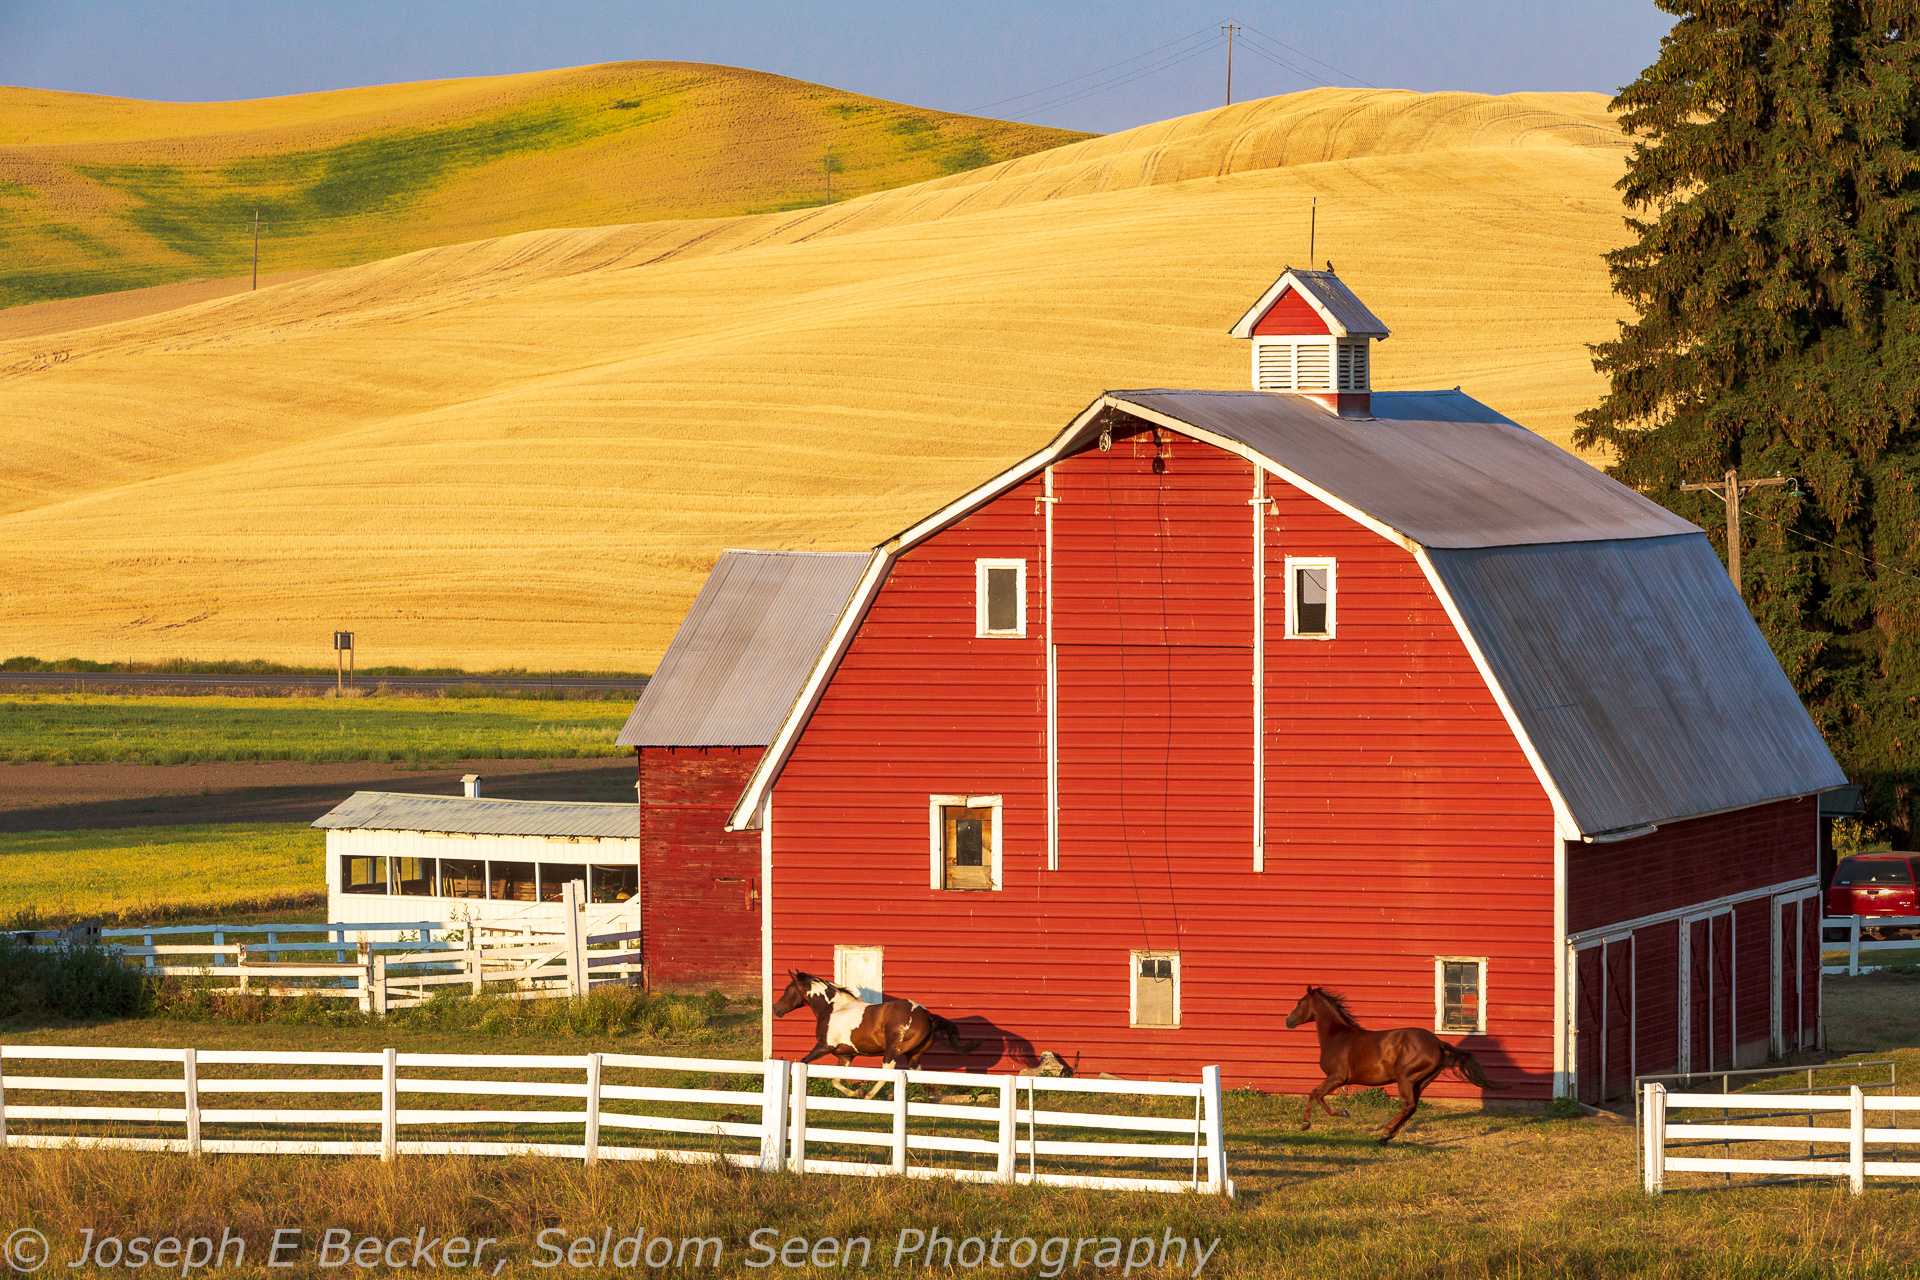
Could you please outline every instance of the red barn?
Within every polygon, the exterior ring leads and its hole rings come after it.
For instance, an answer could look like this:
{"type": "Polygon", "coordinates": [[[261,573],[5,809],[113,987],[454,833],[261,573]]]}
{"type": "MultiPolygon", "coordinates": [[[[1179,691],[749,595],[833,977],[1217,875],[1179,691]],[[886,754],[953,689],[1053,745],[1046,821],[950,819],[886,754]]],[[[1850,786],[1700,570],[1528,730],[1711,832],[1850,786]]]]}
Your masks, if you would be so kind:
{"type": "MultiPolygon", "coordinates": [[[[1424,1025],[1468,1046],[1517,1097],[1618,1097],[1634,1072],[1747,1064],[1817,1034],[1817,794],[1845,781],[1700,530],[1460,392],[1372,392],[1367,351],[1387,330],[1331,272],[1288,271],[1232,330],[1252,342],[1253,391],[1108,391],[1045,448],[877,548],[819,660],[753,774],[729,822],[759,831],[766,869],[764,995],[798,967],[922,1001],[990,1039],[969,1065],[1007,1070],[1050,1048],[1086,1072],[1188,1076],[1217,1061],[1231,1084],[1299,1090],[1319,1080],[1313,1034],[1282,1019],[1308,982],[1341,989],[1370,1026],[1424,1025]]],[[[798,1057],[813,1041],[810,1019],[767,1023],[769,1051],[798,1057]]]]}
{"type": "Polygon", "coordinates": [[[721,555],[616,742],[635,748],[638,768],[642,949],[649,985],[655,989],[757,992],[764,966],[759,905],[762,881],[760,840],[724,829],[728,813],[809,674],[868,561],[862,554],[729,551],[721,555]]]}

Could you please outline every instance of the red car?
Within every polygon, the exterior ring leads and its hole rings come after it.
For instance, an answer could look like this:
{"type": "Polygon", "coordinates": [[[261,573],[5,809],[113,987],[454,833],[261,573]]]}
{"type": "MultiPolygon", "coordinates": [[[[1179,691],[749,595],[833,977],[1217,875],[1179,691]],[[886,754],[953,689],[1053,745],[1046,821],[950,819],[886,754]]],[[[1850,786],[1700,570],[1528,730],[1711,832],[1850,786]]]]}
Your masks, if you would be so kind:
{"type": "Polygon", "coordinates": [[[1920,898],[1917,894],[1913,855],[1906,853],[1855,854],[1839,863],[1827,896],[1826,916],[1920,916],[1920,898]]]}

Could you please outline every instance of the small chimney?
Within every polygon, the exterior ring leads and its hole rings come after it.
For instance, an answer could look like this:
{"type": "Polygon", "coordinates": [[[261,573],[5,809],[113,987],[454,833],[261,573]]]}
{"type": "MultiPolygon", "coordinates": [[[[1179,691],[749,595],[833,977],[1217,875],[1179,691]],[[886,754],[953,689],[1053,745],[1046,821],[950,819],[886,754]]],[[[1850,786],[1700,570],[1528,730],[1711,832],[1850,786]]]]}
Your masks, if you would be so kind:
{"type": "Polygon", "coordinates": [[[479,798],[481,794],[481,777],[476,774],[466,774],[462,779],[464,796],[468,798],[479,798]]]}
{"type": "Polygon", "coordinates": [[[1290,393],[1313,399],[1332,412],[1348,417],[1370,415],[1370,343],[1389,337],[1389,331],[1337,277],[1330,266],[1324,271],[1286,269],[1230,331],[1233,336],[1252,340],[1252,381],[1255,390],[1290,393]]]}

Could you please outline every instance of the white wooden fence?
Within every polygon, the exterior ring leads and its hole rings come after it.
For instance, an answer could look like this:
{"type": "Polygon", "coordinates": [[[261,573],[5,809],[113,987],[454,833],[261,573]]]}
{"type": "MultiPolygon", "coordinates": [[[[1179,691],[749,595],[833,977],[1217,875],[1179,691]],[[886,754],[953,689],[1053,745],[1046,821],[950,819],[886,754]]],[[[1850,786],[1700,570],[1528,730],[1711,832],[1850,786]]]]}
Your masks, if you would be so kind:
{"type": "Polygon", "coordinates": [[[1854,916],[1822,919],[1821,926],[1823,953],[1829,946],[1826,936],[1828,929],[1845,930],[1848,959],[1846,965],[1822,965],[1822,974],[1855,976],[1861,973],[1874,972],[1888,966],[1861,965],[1862,953],[1920,950],[1920,937],[1875,940],[1862,938],[1862,928],[1877,929],[1885,928],[1920,931],[1920,917],[1854,916]]]}
{"type": "Polygon", "coordinates": [[[1864,1191],[1866,1177],[1920,1177],[1920,1160],[1869,1159],[1868,1146],[1920,1145],[1920,1128],[1867,1127],[1867,1112],[1891,1113],[1897,1125],[1898,1113],[1920,1111],[1920,1098],[1867,1095],[1855,1084],[1845,1096],[1819,1095],[1669,1093],[1662,1084],[1644,1085],[1641,1108],[1643,1185],[1650,1194],[1662,1192],[1668,1172],[1803,1176],[1846,1178],[1855,1195],[1864,1191]],[[1727,1144],[1728,1153],[1717,1157],[1668,1154],[1669,1141],[1699,1143],[1700,1139],[1727,1144]],[[1669,1113],[1674,1110],[1749,1113],[1738,1117],[1725,1115],[1701,1122],[1670,1123],[1669,1113]],[[1730,1154],[1736,1142],[1746,1152],[1755,1144],[1770,1144],[1772,1151],[1737,1156],[1730,1154]],[[1843,1124],[1816,1126],[1811,1122],[1820,1113],[1841,1118],[1843,1124]],[[1793,1144],[1796,1149],[1793,1159],[1780,1153],[1779,1144],[1793,1144]],[[1791,1118],[1801,1123],[1778,1123],[1791,1118]]]}
{"type": "Polygon", "coordinates": [[[878,1175],[1233,1195],[1226,1169],[1218,1067],[1207,1067],[1199,1084],[1025,1077],[624,1055],[474,1055],[415,1053],[315,1053],[23,1046],[0,1046],[0,1148],[100,1147],[199,1154],[478,1155],[532,1154],[581,1159],[711,1161],[808,1174],[878,1175]],[[1181,1114],[1173,1117],[1043,1107],[1041,1096],[1177,1099],[1181,1114]],[[402,1094],[560,1100],[560,1106],[510,1110],[399,1106],[402,1094]],[[93,1105],[21,1103],[21,1094],[162,1094],[179,1106],[93,1105]],[[691,1072],[742,1079],[740,1090],[622,1082],[606,1077],[618,1073],[691,1072]],[[886,1099],[809,1096],[809,1084],[822,1078],[887,1084],[886,1099]],[[435,1127],[522,1135],[403,1140],[401,1131],[435,1127]],[[367,1095],[375,1105],[346,1109],[298,1105],[298,1096],[367,1095]],[[631,1146],[605,1140],[618,1131],[681,1135],[680,1145],[631,1146]],[[1187,1166],[1184,1177],[1145,1177],[1115,1168],[1159,1160],[1187,1166]],[[968,1089],[963,1102],[911,1100],[913,1085],[968,1089]],[[20,1073],[27,1062],[91,1063],[89,1074],[20,1073]],[[828,1128],[812,1122],[820,1114],[880,1118],[883,1125],[828,1128]],[[262,1108],[207,1107],[208,1097],[264,1094],[262,1108]],[[819,1147],[880,1149],[883,1159],[820,1158],[819,1147]],[[377,1130],[378,1139],[323,1137],[298,1126],[377,1130]],[[447,1078],[423,1073],[450,1069],[514,1074],[517,1078],[447,1078]],[[1101,1131],[1159,1135],[1164,1141],[1103,1141],[1101,1131]],[[260,1078],[261,1067],[301,1068],[298,1078],[260,1078]],[[528,1074],[578,1073],[578,1080],[526,1079],[528,1074]],[[915,1131],[915,1120],[944,1122],[944,1132],[915,1131]],[[1078,1159],[1082,1168],[1040,1168],[1063,1157],[1078,1159]],[[555,1129],[579,1130],[579,1140],[555,1140],[555,1129]],[[754,1144],[751,1154],[724,1150],[737,1140],[754,1144]],[[151,1075],[152,1065],[178,1066],[179,1074],[151,1075]],[[972,1126],[978,1136],[957,1136],[955,1125],[972,1126]],[[249,1126],[267,1135],[228,1136],[249,1126]]]}

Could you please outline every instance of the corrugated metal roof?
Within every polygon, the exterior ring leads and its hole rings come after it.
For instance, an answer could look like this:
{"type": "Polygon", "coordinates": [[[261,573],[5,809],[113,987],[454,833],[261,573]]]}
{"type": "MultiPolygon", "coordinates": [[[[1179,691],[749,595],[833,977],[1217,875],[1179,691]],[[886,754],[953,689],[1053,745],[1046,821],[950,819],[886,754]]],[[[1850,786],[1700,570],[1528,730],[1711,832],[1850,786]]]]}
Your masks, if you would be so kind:
{"type": "Polygon", "coordinates": [[[1251,337],[1252,328],[1279,298],[1289,284],[1312,297],[1347,335],[1386,339],[1390,331],[1332,271],[1317,271],[1287,268],[1230,330],[1233,336],[1243,338],[1251,337]]]}
{"type": "Polygon", "coordinates": [[[558,802],[374,792],[357,792],[311,824],[316,828],[430,832],[471,834],[638,838],[637,804],[558,802]]]}
{"type": "Polygon", "coordinates": [[[1689,536],[1429,552],[1430,559],[1572,816],[1585,834],[1612,831],[1802,794],[1847,782],[1703,534],[1689,536]]]}
{"type": "Polygon", "coordinates": [[[1372,418],[1338,417],[1302,397],[1261,391],[1110,391],[1107,397],[1239,442],[1317,487],[1426,547],[1457,548],[1666,536],[1699,532],[1698,528],[1600,471],[1460,392],[1372,392],[1372,418]]]}
{"type": "Polygon", "coordinates": [[[731,550],[721,555],[616,742],[628,746],[763,746],[771,742],[805,682],[871,558],[867,553],[770,552],[731,550]]]}

